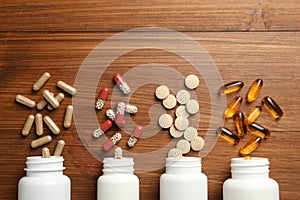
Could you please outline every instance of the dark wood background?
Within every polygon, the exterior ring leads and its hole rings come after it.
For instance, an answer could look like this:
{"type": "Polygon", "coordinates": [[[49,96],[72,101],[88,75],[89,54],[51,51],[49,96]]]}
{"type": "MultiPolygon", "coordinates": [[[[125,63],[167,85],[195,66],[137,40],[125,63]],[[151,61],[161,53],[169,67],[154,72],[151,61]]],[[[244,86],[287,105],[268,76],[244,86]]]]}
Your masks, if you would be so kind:
{"type": "MultiPolygon", "coordinates": [[[[276,99],[284,111],[284,117],[278,121],[273,121],[265,111],[258,120],[261,124],[265,124],[272,132],[271,138],[265,141],[252,156],[269,157],[271,164],[271,177],[279,182],[282,200],[300,199],[299,187],[300,163],[299,109],[300,69],[299,63],[300,25],[300,0],[258,0],[240,1],[236,0],[170,1],[124,1],[96,0],[78,1],[70,0],[62,1],[54,0],[49,2],[33,0],[0,0],[0,7],[0,138],[0,199],[17,199],[17,182],[24,175],[25,157],[32,155],[40,155],[41,148],[33,150],[29,147],[29,143],[36,138],[33,127],[30,135],[25,138],[21,136],[20,131],[27,116],[35,111],[24,107],[14,102],[16,94],[23,94],[38,101],[42,92],[34,93],[31,89],[33,82],[45,71],[49,71],[53,76],[45,87],[56,92],[55,81],[62,80],[73,84],[79,67],[90,51],[104,40],[124,30],[141,27],[158,27],[169,28],[183,32],[199,42],[211,56],[218,67],[225,83],[234,80],[243,80],[246,86],[239,94],[244,95],[252,82],[259,77],[266,82],[257,102],[250,105],[243,105],[242,110],[247,111],[251,106],[256,105],[263,96],[270,95],[276,99]]],[[[57,140],[64,139],[67,144],[64,152],[66,173],[72,180],[72,200],[96,199],[96,181],[102,170],[102,164],[87,151],[80,139],[73,123],[69,130],[62,129],[62,133],[47,146],[53,150],[57,140]]],[[[230,175],[230,158],[238,156],[238,150],[252,135],[248,134],[239,145],[231,146],[220,139],[214,148],[203,160],[203,170],[208,176],[210,200],[222,200],[222,184],[230,175]]],[[[97,92],[102,88],[101,81],[112,88],[111,75],[117,72],[124,73],[137,65],[155,61],[181,70],[185,75],[193,72],[184,60],[163,51],[144,50],[129,53],[112,64],[102,77],[97,92]]],[[[139,174],[141,200],[159,199],[159,177],[164,172],[163,168],[158,170],[139,174]]],[[[154,150],[168,142],[170,138],[166,131],[160,131],[155,137],[141,140],[133,151],[142,153],[154,150]]],[[[144,96],[152,93],[157,85],[142,86],[133,96],[132,103],[138,104],[142,110],[148,109],[150,105],[158,102],[152,97],[140,103],[144,96]]],[[[65,106],[72,103],[71,97],[66,97],[61,108],[49,114],[61,128],[65,106]]],[[[145,125],[150,118],[142,112],[132,118],[138,123],[145,125]]],[[[202,112],[210,99],[196,90],[202,112]]],[[[206,124],[199,131],[203,133],[208,126],[209,115],[201,117],[201,123],[206,124]]],[[[233,129],[232,122],[228,119],[226,126],[233,129]]],[[[99,122],[104,120],[103,114],[99,114],[99,122]]],[[[125,146],[126,139],[121,142],[120,146],[125,146]]],[[[47,114],[48,110],[43,110],[41,114],[47,114]]],[[[45,128],[45,134],[50,134],[49,130],[45,128]]],[[[230,95],[228,101],[236,95],[230,95]]],[[[113,134],[112,130],[107,134],[113,134]]]]}

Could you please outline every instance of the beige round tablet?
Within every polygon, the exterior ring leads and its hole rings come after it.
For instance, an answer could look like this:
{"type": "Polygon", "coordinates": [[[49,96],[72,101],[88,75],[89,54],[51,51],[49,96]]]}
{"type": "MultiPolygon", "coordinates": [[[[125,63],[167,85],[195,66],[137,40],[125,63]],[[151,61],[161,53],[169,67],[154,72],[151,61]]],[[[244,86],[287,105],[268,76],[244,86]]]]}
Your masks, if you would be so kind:
{"type": "Polygon", "coordinates": [[[188,75],[185,79],[185,86],[190,89],[196,89],[199,85],[199,81],[200,83],[198,76],[194,75],[195,74],[192,74],[188,75]]]}
{"type": "Polygon", "coordinates": [[[185,130],[189,125],[189,121],[186,117],[182,116],[180,116],[176,118],[174,124],[177,129],[181,131],[185,130]]]}
{"type": "Polygon", "coordinates": [[[187,154],[190,150],[191,149],[190,142],[184,139],[182,139],[178,141],[176,145],[176,148],[180,150],[182,154],[187,154]]]}
{"type": "Polygon", "coordinates": [[[188,127],[184,132],[184,139],[189,140],[187,141],[192,141],[194,139],[198,136],[198,132],[196,128],[192,127],[188,127]]]}
{"type": "Polygon", "coordinates": [[[166,85],[162,85],[158,87],[157,87],[155,92],[155,96],[159,99],[162,100],[166,98],[167,98],[170,93],[169,89],[166,85]]]}
{"type": "Polygon", "coordinates": [[[159,118],[159,123],[160,127],[165,128],[170,128],[173,123],[173,119],[171,115],[167,114],[162,114],[159,118]]]}
{"type": "Polygon", "coordinates": [[[182,105],[181,105],[177,107],[175,113],[176,117],[183,116],[187,118],[189,117],[189,114],[186,110],[186,106],[182,105]]]}
{"type": "Polygon", "coordinates": [[[176,106],[177,102],[176,98],[173,94],[169,94],[167,98],[163,100],[162,105],[163,103],[163,106],[167,109],[172,109],[176,106]]]}
{"type": "Polygon", "coordinates": [[[168,153],[168,157],[181,158],[182,157],[182,153],[181,150],[177,149],[178,148],[175,148],[171,149],[168,153]]]}
{"type": "Polygon", "coordinates": [[[179,138],[183,136],[182,135],[184,134],[184,131],[181,131],[177,129],[176,128],[174,125],[172,125],[169,130],[170,135],[175,138],[179,138]]]}
{"type": "Polygon", "coordinates": [[[186,105],[186,111],[190,114],[196,114],[199,110],[199,105],[198,101],[194,100],[196,99],[191,99],[191,101],[190,99],[186,105]]]}
{"type": "Polygon", "coordinates": [[[177,102],[180,104],[186,104],[190,99],[190,93],[186,90],[179,90],[176,95],[177,102]]]}
{"type": "Polygon", "coordinates": [[[202,150],[205,144],[205,142],[202,137],[198,136],[191,141],[191,147],[194,151],[198,151],[202,150]]]}

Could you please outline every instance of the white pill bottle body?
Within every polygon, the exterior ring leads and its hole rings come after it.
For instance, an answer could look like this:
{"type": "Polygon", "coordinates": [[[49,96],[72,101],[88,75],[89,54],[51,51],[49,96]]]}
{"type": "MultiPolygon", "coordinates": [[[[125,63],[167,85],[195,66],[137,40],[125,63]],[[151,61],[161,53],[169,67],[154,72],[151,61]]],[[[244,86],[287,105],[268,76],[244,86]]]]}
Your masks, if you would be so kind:
{"type": "Polygon", "coordinates": [[[120,159],[110,158],[104,158],[103,163],[103,174],[98,178],[97,189],[97,200],[116,200],[120,199],[125,200],[139,200],[139,181],[138,177],[134,173],[134,163],[133,158],[128,158],[124,157],[120,159]]]}
{"type": "Polygon", "coordinates": [[[18,187],[18,200],[71,200],[71,183],[70,178],[62,174],[64,169],[63,164],[64,159],[60,156],[52,156],[49,158],[44,158],[40,156],[33,156],[31,157],[27,157],[25,170],[27,175],[23,177],[19,180],[18,187]]]}
{"type": "Polygon", "coordinates": [[[231,159],[231,168],[232,178],[225,181],[223,185],[223,200],[270,200],[279,200],[279,186],[277,182],[269,177],[269,160],[266,158],[262,158],[255,157],[251,158],[235,158],[231,159]]]}
{"type": "Polygon", "coordinates": [[[166,159],[166,173],[162,174],[160,178],[160,200],[208,200],[208,195],[207,176],[201,172],[202,165],[201,162],[201,158],[193,157],[184,157],[179,159],[170,157],[166,159]]]}

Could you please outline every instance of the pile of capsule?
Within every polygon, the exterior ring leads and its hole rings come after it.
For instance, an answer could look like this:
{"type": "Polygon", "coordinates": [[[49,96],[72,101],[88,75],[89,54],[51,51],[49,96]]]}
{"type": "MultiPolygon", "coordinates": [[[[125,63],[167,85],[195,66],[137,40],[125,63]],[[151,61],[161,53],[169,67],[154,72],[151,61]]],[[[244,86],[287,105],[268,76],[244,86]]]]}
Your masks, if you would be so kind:
{"type": "MultiPolygon", "coordinates": [[[[270,131],[263,126],[254,121],[260,116],[263,107],[270,113],[273,118],[278,119],[283,116],[283,111],[273,98],[266,96],[261,101],[262,107],[261,105],[255,106],[245,115],[239,110],[243,100],[242,96],[237,96],[228,104],[225,110],[224,115],[225,119],[233,118],[234,123],[236,128],[237,134],[228,129],[224,127],[220,127],[217,131],[220,137],[231,143],[235,145],[239,143],[240,139],[244,137],[248,130],[256,137],[253,138],[243,146],[241,148],[239,152],[241,156],[246,156],[250,155],[253,151],[259,147],[263,140],[270,137],[270,131]]],[[[263,84],[263,80],[257,78],[253,83],[249,89],[246,96],[246,102],[250,103],[254,102],[257,98],[262,88],[263,84]]],[[[241,90],[244,85],[243,81],[235,81],[224,85],[219,91],[220,95],[226,95],[241,90]]]]}
{"type": "MultiPolygon", "coordinates": [[[[139,109],[134,105],[127,104],[123,102],[118,102],[115,106],[115,108],[110,109],[106,110],[106,116],[108,119],[97,128],[92,134],[93,138],[99,138],[112,128],[114,122],[120,129],[126,125],[125,117],[125,113],[136,114],[139,109]]],[[[109,95],[110,89],[104,86],[101,90],[95,104],[95,110],[101,110],[104,106],[106,101],[109,95]]],[[[117,143],[122,139],[122,133],[117,132],[109,139],[103,144],[102,149],[107,152],[114,148],[117,143]]],[[[130,88],[127,83],[124,79],[120,74],[115,74],[113,78],[114,81],[124,95],[128,95],[130,92],[130,88]]],[[[137,125],[134,129],[132,133],[127,142],[128,147],[134,147],[141,135],[143,130],[142,126],[137,125]]]]}
{"type": "MultiPolygon", "coordinates": [[[[52,141],[52,137],[49,135],[43,136],[44,133],[43,122],[45,123],[54,135],[59,135],[61,131],[54,121],[48,116],[43,117],[41,113],[36,113],[36,115],[30,114],[25,122],[21,132],[22,136],[28,136],[32,127],[35,121],[36,130],[36,134],[39,138],[32,141],[30,145],[33,149],[49,143],[52,141]]],[[[59,93],[55,95],[47,89],[42,92],[42,98],[37,104],[32,100],[22,95],[18,94],[16,97],[16,102],[33,109],[36,106],[39,111],[42,111],[46,106],[49,112],[60,107],[60,104],[63,100],[65,96],[64,93],[59,93]]],[[[51,76],[49,72],[46,72],[34,83],[32,88],[34,92],[37,92],[47,83],[51,76]]],[[[71,126],[73,111],[73,106],[69,104],[66,108],[65,112],[63,125],[66,129],[71,126]]],[[[76,89],[70,85],[62,81],[58,81],[56,86],[63,91],[68,94],[72,96],[76,95],[76,89]]],[[[65,143],[62,139],[57,144],[55,149],[54,156],[60,156],[65,143]]],[[[47,152],[47,147],[43,151],[47,152]]],[[[47,153],[44,154],[47,155],[47,153]]]]}
{"type": "MultiPolygon", "coordinates": [[[[170,114],[162,114],[159,118],[158,123],[161,128],[165,129],[169,129],[170,135],[174,138],[183,138],[177,141],[176,147],[170,150],[167,157],[175,157],[179,158],[184,154],[189,153],[191,149],[195,151],[200,151],[204,146],[204,141],[202,137],[198,135],[198,132],[196,128],[188,125],[190,124],[188,119],[190,115],[196,115],[199,111],[199,105],[197,100],[190,98],[190,94],[188,90],[179,90],[176,95],[171,94],[169,88],[165,85],[161,85],[156,88],[155,94],[156,98],[162,101],[162,104],[165,109],[169,110],[173,109],[179,104],[175,111],[175,121],[170,114]]],[[[199,85],[199,78],[195,75],[191,74],[186,77],[184,81],[185,85],[187,89],[192,90],[196,89],[199,85]]]]}

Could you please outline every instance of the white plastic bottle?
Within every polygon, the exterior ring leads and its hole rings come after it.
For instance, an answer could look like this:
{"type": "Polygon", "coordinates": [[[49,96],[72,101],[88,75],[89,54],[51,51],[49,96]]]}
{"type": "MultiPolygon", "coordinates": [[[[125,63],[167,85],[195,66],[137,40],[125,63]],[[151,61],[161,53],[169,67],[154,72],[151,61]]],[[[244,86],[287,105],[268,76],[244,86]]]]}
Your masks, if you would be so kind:
{"type": "Polygon", "coordinates": [[[225,181],[223,187],[223,200],[270,200],[279,200],[279,187],[277,182],[269,177],[269,161],[267,158],[247,157],[245,158],[233,158],[231,161],[231,168],[232,178],[225,181]]]}
{"type": "Polygon", "coordinates": [[[134,163],[133,158],[128,158],[124,157],[119,159],[113,158],[104,158],[103,163],[103,175],[98,178],[97,191],[97,200],[139,200],[139,181],[138,177],[134,173],[134,163]]]}
{"type": "Polygon", "coordinates": [[[206,175],[201,172],[202,165],[201,162],[201,158],[193,157],[186,157],[178,158],[170,157],[166,159],[166,173],[162,174],[160,178],[160,200],[208,200],[207,183],[207,179],[206,175]]]}
{"type": "Polygon", "coordinates": [[[31,157],[27,157],[25,172],[26,170],[26,176],[21,178],[19,182],[18,189],[18,200],[71,200],[71,181],[67,176],[63,175],[63,171],[65,168],[63,165],[64,158],[60,156],[53,156],[49,158],[44,158],[40,156],[35,156],[31,157]]]}

